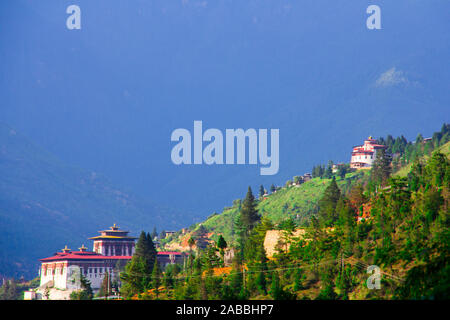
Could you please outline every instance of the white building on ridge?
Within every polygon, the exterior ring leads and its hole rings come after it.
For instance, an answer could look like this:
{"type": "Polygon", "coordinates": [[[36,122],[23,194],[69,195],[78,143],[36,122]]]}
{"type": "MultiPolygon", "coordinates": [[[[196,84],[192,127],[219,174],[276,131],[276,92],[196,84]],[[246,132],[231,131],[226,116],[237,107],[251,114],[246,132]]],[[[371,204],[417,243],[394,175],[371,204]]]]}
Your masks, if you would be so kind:
{"type": "Polygon", "coordinates": [[[369,138],[365,140],[363,145],[353,147],[352,155],[351,156],[350,167],[358,169],[363,168],[371,168],[375,159],[376,159],[377,150],[384,149],[386,148],[386,146],[378,144],[377,141],[370,136],[369,138]]]}

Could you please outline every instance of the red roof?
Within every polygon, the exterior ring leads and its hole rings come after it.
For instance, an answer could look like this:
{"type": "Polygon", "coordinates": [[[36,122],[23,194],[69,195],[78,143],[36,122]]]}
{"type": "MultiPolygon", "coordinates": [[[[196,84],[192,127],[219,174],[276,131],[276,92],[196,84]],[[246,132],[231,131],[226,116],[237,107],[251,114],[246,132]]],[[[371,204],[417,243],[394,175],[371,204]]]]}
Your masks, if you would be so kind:
{"type": "MultiPolygon", "coordinates": [[[[40,261],[45,262],[53,261],[76,260],[103,260],[108,259],[115,260],[113,259],[122,260],[131,260],[132,256],[107,256],[99,254],[95,252],[89,251],[71,251],[66,253],[64,252],[58,252],[53,256],[46,258],[40,259],[40,261]]],[[[161,252],[157,252],[158,255],[181,255],[181,252],[163,251],[161,252]]]]}
{"type": "Polygon", "coordinates": [[[73,251],[66,253],[62,252],[58,252],[53,256],[46,258],[40,259],[40,261],[44,262],[53,261],[76,260],[99,260],[112,259],[123,260],[121,259],[129,260],[133,257],[129,256],[105,256],[94,252],[82,251],[73,251]]]}

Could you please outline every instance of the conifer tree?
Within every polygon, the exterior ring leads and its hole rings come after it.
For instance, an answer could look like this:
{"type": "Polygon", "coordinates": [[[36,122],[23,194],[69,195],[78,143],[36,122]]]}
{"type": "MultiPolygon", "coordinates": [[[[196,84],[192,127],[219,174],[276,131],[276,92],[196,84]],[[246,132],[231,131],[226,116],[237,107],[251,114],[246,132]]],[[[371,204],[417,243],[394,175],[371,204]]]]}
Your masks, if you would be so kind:
{"type": "Polygon", "coordinates": [[[265,272],[267,271],[267,263],[268,259],[267,259],[265,250],[262,241],[258,247],[256,258],[258,262],[258,272],[256,278],[256,285],[259,292],[264,295],[267,294],[267,290],[266,286],[267,284],[265,276],[265,272]]]}
{"type": "Polygon", "coordinates": [[[152,232],[151,235],[152,240],[156,238],[155,237],[159,236],[158,235],[156,227],[154,227],[152,232]]]}
{"type": "Polygon", "coordinates": [[[152,273],[152,286],[153,286],[156,297],[160,296],[159,295],[159,288],[161,285],[161,277],[162,273],[161,269],[157,260],[155,260],[155,261],[152,273]]]}
{"type": "Polygon", "coordinates": [[[223,237],[224,236],[220,235],[218,240],[217,243],[217,247],[220,249],[225,250],[223,249],[227,248],[227,243],[223,237]]]}
{"type": "Polygon", "coordinates": [[[225,250],[227,247],[227,243],[223,237],[224,236],[220,235],[218,240],[217,243],[217,247],[219,248],[220,254],[222,258],[223,264],[224,262],[224,258],[225,250]]]}
{"type": "Polygon", "coordinates": [[[125,270],[120,276],[124,284],[122,287],[122,292],[126,297],[130,297],[134,294],[143,292],[150,284],[151,275],[155,262],[157,253],[150,235],[142,231],[137,243],[135,252],[130,262],[126,265],[125,270]]]}
{"type": "Polygon", "coordinates": [[[276,191],[276,188],[274,184],[272,184],[270,188],[271,193],[272,193],[276,191]]]}
{"type": "Polygon", "coordinates": [[[282,300],[283,298],[283,291],[280,284],[280,279],[277,272],[273,272],[272,275],[271,283],[270,294],[274,300],[282,300]]]}
{"type": "Polygon", "coordinates": [[[326,189],[322,197],[318,202],[319,210],[319,214],[320,222],[328,226],[332,225],[337,218],[336,211],[336,206],[341,194],[340,190],[336,183],[335,176],[332,180],[326,189]]]}
{"type": "Polygon", "coordinates": [[[242,265],[240,261],[238,256],[237,255],[233,261],[229,287],[230,291],[227,295],[228,295],[227,299],[233,299],[235,300],[239,298],[243,287],[243,280],[242,265]]]}
{"type": "Polygon", "coordinates": [[[147,265],[148,269],[148,273],[151,273],[154,263],[156,259],[157,252],[153,242],[150,234],[143,231],[142,231],[140,236],[136,245],[136,249],[134,255],[134,256],[143,258],[145,261],[147,265]]]}
{"type": "Polygon", "coordinates": [[[333,176],[332,168],[333,164],[333,161],[330,160],[328,163],[328,164],[323,175],[324,178],[329,179],[333,176]]]}
{"type": "Polygon", "coordinates": [[[241,221],[243,225],[243,226],[247,231],[247,233],[251,230],[260,219],[260,217],[256,208],[256,202],[250,186],[249,185],[247,194],[242,204],[241,211],[240,210],[241,221]]]}
{"type": "Polygon", "coordinates": [[[385,185],[391,173],[391,168],[390,166],[392,158],[386,151],[385,149],[379,149],[376,154],[376,158],[373,165],[371,172],[371,181],[376,184],[381,185],[385,185]]]}
{"type": "Polygon", "coordinates": [[[305,276],[303,273],[301,268],[300,267],[295,271],[294,278],[294,291],[298,291],[304,289],[303,282],[305,276]]]}

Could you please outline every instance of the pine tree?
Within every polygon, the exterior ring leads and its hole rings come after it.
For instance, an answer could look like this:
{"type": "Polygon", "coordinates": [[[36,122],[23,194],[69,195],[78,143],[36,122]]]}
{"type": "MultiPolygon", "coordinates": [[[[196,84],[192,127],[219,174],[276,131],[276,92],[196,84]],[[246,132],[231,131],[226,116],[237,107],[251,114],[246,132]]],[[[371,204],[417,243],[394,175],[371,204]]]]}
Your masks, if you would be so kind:
{"type": "Polygon", "coordinates": [[[220,249],[225,250],[223,249],[227,248],[227,243],[223,237],[224,236],[220,235],[217,242],[217,247],[220,249]]]}
{"type": "Polygon", "coordinates": [[[376,158],[373,165],[371,172],[371,181],[376,184],[380,185],[385,185],[391,173],[391,166],[390,166],[392,158],[386,151],[385,149],[379,149],[376,154],[376,158]]]}
{"type": "Polygon", "coordinates": [[[328,163],[328,164],[323,175],[324,178],[329,179],[333,176],[332,168],[333,164],[333,161],[330,160],[328,163]]]}
{"type": "Polygon", "coordinates": [[[304,289],[303,282],[303,281],[305,277],[301,268],[300,267],[295,271],[294,278],[294,291],[298,291],[304,289]]]}
{"type": "Polygon", "coordinates": [[[137,243],[135,252],[130,262],[126,265],[125,270],[120,276],[124,284],[122,287],[122,292],[126,297],[130,297],[135,294],[143,292],[150,284],[151,275],[155,262],[157,253],[150,235],[142,231],[137,243]]]}
{"type": "Polygon", "coordinates": [[[218,240],[217,243],[217,247],[219,248],[220,254],[222,258],[223,264],[224,262],[224,258],[225,250],[227,247],[227,243],[223,237],[224,236],[220,235],[218,240]]]}
{"type": "Polygon", "coordinates": [[[319,215],[320,221],[327,226],[331,225],[335,222],[337,218],[336,211],[336,206],[341,194],[340,190],[336,182],[335,178],[334,176],[329,185],[326,189],[322,197],[318,202],[319,210],[319,215]]]}
{"type": "Polygon", "coordinates": [[[336,224],[339,234],[342,238],[342,246],[344,250],[351,252],[353,245],[356,240],[355,236],[356,226],[356,218],[355,211],[350,205],[346,199],[340,198],[337,204],[336,209],[336,213],[338,216],[338,220],[336,224]]]}
{"type": "Polygon", "coordinates": [[[175,282],[175,277],[178,273],[180,270],[180,266],[177,264],[170,264],[166,266],[163,279],[164,286],[165,286],[167,291],[174,288],[176,283],[175,282]]]}
{"type": "Polygon", "coordinates": [[[161,285],[161,277],[162,273],[161,269],[157,260],[155,260],[155,261],[152,273],[152,286],[153,286],[156,297],[160,296],[159,295],[159,288],[161,285]]]}
{"type": "Polygon", "coordinates": [[[241,292],[243,288],[243,280],[242,265],[239,259],[240,258],[236,256],[234,260],[233,261],[230,279],[229,288],[230,291],[226,294],[226,298],[228,299],[232,299],[234,300],[239,299],[241,292]]]}
{"type": "Polygon", "coordinates": [[[260,217],[256,208],[257,205],[250,186],[249,185],[247,194],[242,204],[241,211],[240,210],[241,222],[242,222],[244,227],[247,231],[247,233],[251,230],[260,219],[260,217]]]}
{"type": "Polygon", "coordinates": [[[283,291],[280,284],[280,280],[277,272],[273,272],[272,274],[271,285],[270,294],[274,300],[283,300],[283,291]]]}
{"type": "Polygon", "coordinates": [[[153,268],[157,253],[151,236],[148,232],[147,234],[143,231],[142,231],[136,245],[136,249],[134,255],[134,256],[143,258],[145,261],[147,265],[148,269],[148,273],[150,274],[153,268]]]}
{"type": "Polygon", "coordinates": [[[265,192],[264,186],[262,185],[260,185],[259,192],[260,199],[261,198],[264,196],[265,192]]]}
{"type": "Polygon", "coordinates": [[[156,238],[158,235],[156,227],[154,227],[152,232],[151,235],[152,240],[156,238]]]}
{"type": "Polygon", "coordinates": [[[270,188],[271,193],[274,193],[276,190],[276,188],[274,184],[272,184],[270,188]]]}
{"type": "Polygon", "coordinates": [[[266,282],[265,273],[267,270],[267,261],[268,261],[263,243],[261,242],[258,248],[256,259],[258,263],[258,271],[255,282],[256,282],[256,286],[259,292],[264,295],[267,294],[266,282]]]}

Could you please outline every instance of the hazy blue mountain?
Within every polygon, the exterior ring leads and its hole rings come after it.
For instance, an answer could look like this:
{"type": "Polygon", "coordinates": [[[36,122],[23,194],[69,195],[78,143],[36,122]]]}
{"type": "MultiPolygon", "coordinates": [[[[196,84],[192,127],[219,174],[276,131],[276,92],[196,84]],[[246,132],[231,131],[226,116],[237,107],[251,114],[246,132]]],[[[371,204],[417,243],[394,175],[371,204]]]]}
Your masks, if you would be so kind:
{"type": "Polygon", "coordinates": [[[0,275],[24,275],[31,277],[37,275],[38,259],[48,256],[61,248],[66,244],[74,250],[83,244],[92,247],[88,237],[96,235],[98,230],[102,230],[116,223],[123,228],[132,231],[135,236],[142,230],[151,230],[155,226],[168,229],[177,228],[193,222],[189,217],[178,215],[166,208],[159,208],[117,187],[102,175],[66,165],[54,156],[35,145],[7,125],[0,124],[0,245],[0,275]]]}
{"type": "Polygon", "coordinates": [[[232,199],[244,196],[248,186],[282,184],[294,175],[310,171],[312,166],[329,160],[348,161],[352,147],[368,136],[403,135],[412,140],[420,130],[426,137],[449,120],[450,88],[450,71],[448,63],[450,39],[448,15],[450,4],[447,0],[425,1],[416,0],[376,1],[382,10],[382,30],[367,30],[366,25],[366,9],[373,1],[339,1],[321,0],[293,1],[189,0],[77,1],[82,11],[82,30],[70,31],[65,27],[66,7],[72,2],[51,0],[33,1],[3,1],[0,5],[1,36],[0,41],[0,118],[22,132],[65,162],[104,173],[142,197],[156,199],[163,204],[198,213],[203,218],[231,203],[232,199]],[[204,126],[216,128],[280,128],[280,172],[274,177],[261,177],[256,166],[174,166],[170,160],[170,133],[178,127],[192,129],[193,120],[203,120],[204,126]]]}

